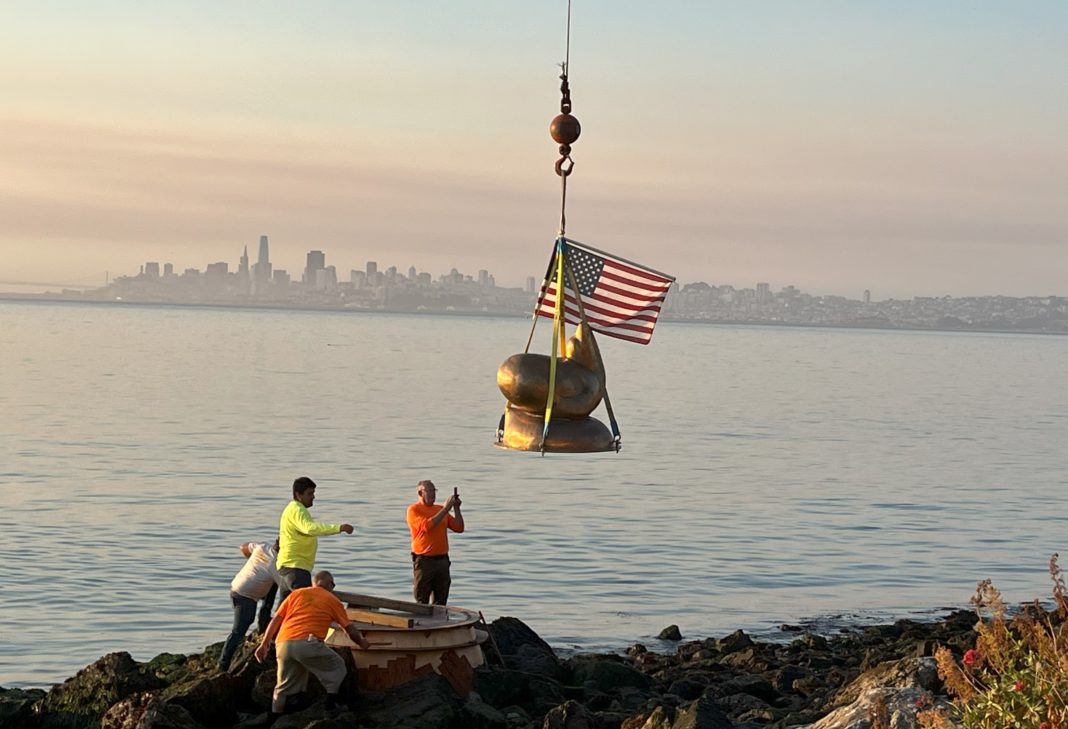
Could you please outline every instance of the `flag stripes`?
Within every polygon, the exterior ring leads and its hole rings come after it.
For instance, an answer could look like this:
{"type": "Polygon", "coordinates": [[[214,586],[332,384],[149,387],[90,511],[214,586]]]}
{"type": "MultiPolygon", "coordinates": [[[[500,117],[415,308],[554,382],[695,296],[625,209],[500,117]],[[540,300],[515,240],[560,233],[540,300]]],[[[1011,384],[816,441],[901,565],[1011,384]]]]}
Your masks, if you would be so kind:
{"type": "MultiPolygon", "coordinates": [[[[570,240],[564,246],[566,260],[571,266],[586,317],[592,329],[608,336],[643,344],[649,343],[667,292],[674,279],[630,263],[626,263],[585,249],[570,240]]],[[[542,285],[543,294],[537,315],[549,318],[554,318],[558,289],[555,273],[542,285]]],[[[565,275],[564,297],[566,322],[580,324],[581,318],[575,293],[565,275]]]]}

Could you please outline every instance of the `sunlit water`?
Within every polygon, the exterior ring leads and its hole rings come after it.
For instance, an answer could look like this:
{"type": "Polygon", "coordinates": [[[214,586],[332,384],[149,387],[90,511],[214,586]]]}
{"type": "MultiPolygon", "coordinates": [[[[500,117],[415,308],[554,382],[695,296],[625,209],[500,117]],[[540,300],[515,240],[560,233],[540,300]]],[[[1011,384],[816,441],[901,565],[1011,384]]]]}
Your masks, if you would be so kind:
{"type": "MultiPolygon", "coordinates": [[[[717,635],[738,628],[769,634],[780,624],[843,615],[845,620],[888,619],[966,603],[977,580],[990,576],[1012,601],[1047,596],[1047,556],[1068,546],[1064,447],[1068,439],[1068,337],[661,324],[648,348],[601,339],[624,444],[621,454],[546,456],[497,450],[491,444],[503,401],[494,384],[497,365],[526,342],[528,320],[234,309],[0,302],[0,555],[6,568],[0,598],[0,686],[46,685],[63,679],[104,653],[123,649],[144,660],[162,651],[191,652],[224,638],[231,622],[228,582],[241,563],[239,542],[272,540],[294,476],[308,474],[320,484],[312,514],[322,520],[353,522],[357,533],[321,538],[318,566],[332,569],[341,589],[404,599],[411,593],[405,511],[420,477],[461,489],[469,532],[452,538],[453,602],[496,616],[517,615],[559,649],[619,649],[676,622],[686,637],[717,635]]],[[[534,348],[546,352],[550,331],[543,321],[534,348]]]]}

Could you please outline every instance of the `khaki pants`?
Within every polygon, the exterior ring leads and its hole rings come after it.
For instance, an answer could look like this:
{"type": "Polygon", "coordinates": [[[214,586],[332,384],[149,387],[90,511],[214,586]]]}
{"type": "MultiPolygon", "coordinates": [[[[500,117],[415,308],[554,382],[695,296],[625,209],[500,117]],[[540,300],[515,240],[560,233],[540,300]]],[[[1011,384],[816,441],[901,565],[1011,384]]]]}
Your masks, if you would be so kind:
{"type": "Polygon", "coordinates": [[[277,702],[286,696],[304,691],[306,687],[309,673],[315,674],[329,694],[336,694],[347,673],[344,661],[335,651],[316,638],[284,641],[277,644],[277,680],[272,699],[277,702]]]}

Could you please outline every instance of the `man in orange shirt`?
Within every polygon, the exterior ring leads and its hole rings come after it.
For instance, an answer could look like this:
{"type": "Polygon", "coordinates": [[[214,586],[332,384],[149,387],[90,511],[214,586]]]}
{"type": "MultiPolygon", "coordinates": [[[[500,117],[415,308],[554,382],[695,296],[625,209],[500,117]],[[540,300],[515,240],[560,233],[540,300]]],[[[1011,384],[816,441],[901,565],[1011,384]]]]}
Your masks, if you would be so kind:
{"type": "Polygon", "coordinates": [[[277,636],[277,681],[273,694],[269,722],[284,712],[287,695],[298,693],[306,688],[309,672],[315,674],[327,691],[327,710],[333,710],[336,706],[337,694],[347,672],[343,659],[323,642],[331,625],[335,623],[345,629],[351,639],[364,650],[369,645],[359,630],[351,624],[342,603],[332,592],[335,586],[331,572],[321,571],[314,575],[312,587],[296,589],[283,601],[269,625],[255,653],[256,659],[262,663],[266,657],[271,641],[277,636]]]}
{"type": "Polygon", "coordinates": [[[459,533],[464,532],[464,520],[460,509],[461,501],[455,490],[441,506],[435,504],[436,488],[431,480],[421,480],[417,487],[418,500],[407,508],[407,521],[411,534],[411,553],[413,564],[413,591],[416,602],[443,605],[447,603],[451,581],[447,529],[459,533]]]}

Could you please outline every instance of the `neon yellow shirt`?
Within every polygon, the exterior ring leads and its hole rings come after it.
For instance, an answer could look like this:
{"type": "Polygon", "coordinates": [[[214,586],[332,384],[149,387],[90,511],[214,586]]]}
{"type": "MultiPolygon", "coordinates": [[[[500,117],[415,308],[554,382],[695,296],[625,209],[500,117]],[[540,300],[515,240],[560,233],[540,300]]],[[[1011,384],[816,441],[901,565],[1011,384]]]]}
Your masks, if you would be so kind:
{"type": "Polygon", "coordinates": [[[314,564],[317,548],[317,536],[340,533],[340,524],[317,523],[313,520],[305,506],[294,499],[287,506],[282,513],[279,525],[279,538],[280,546],[276,564],[277,568],[292,567],[311,571],[314,564]]]}

